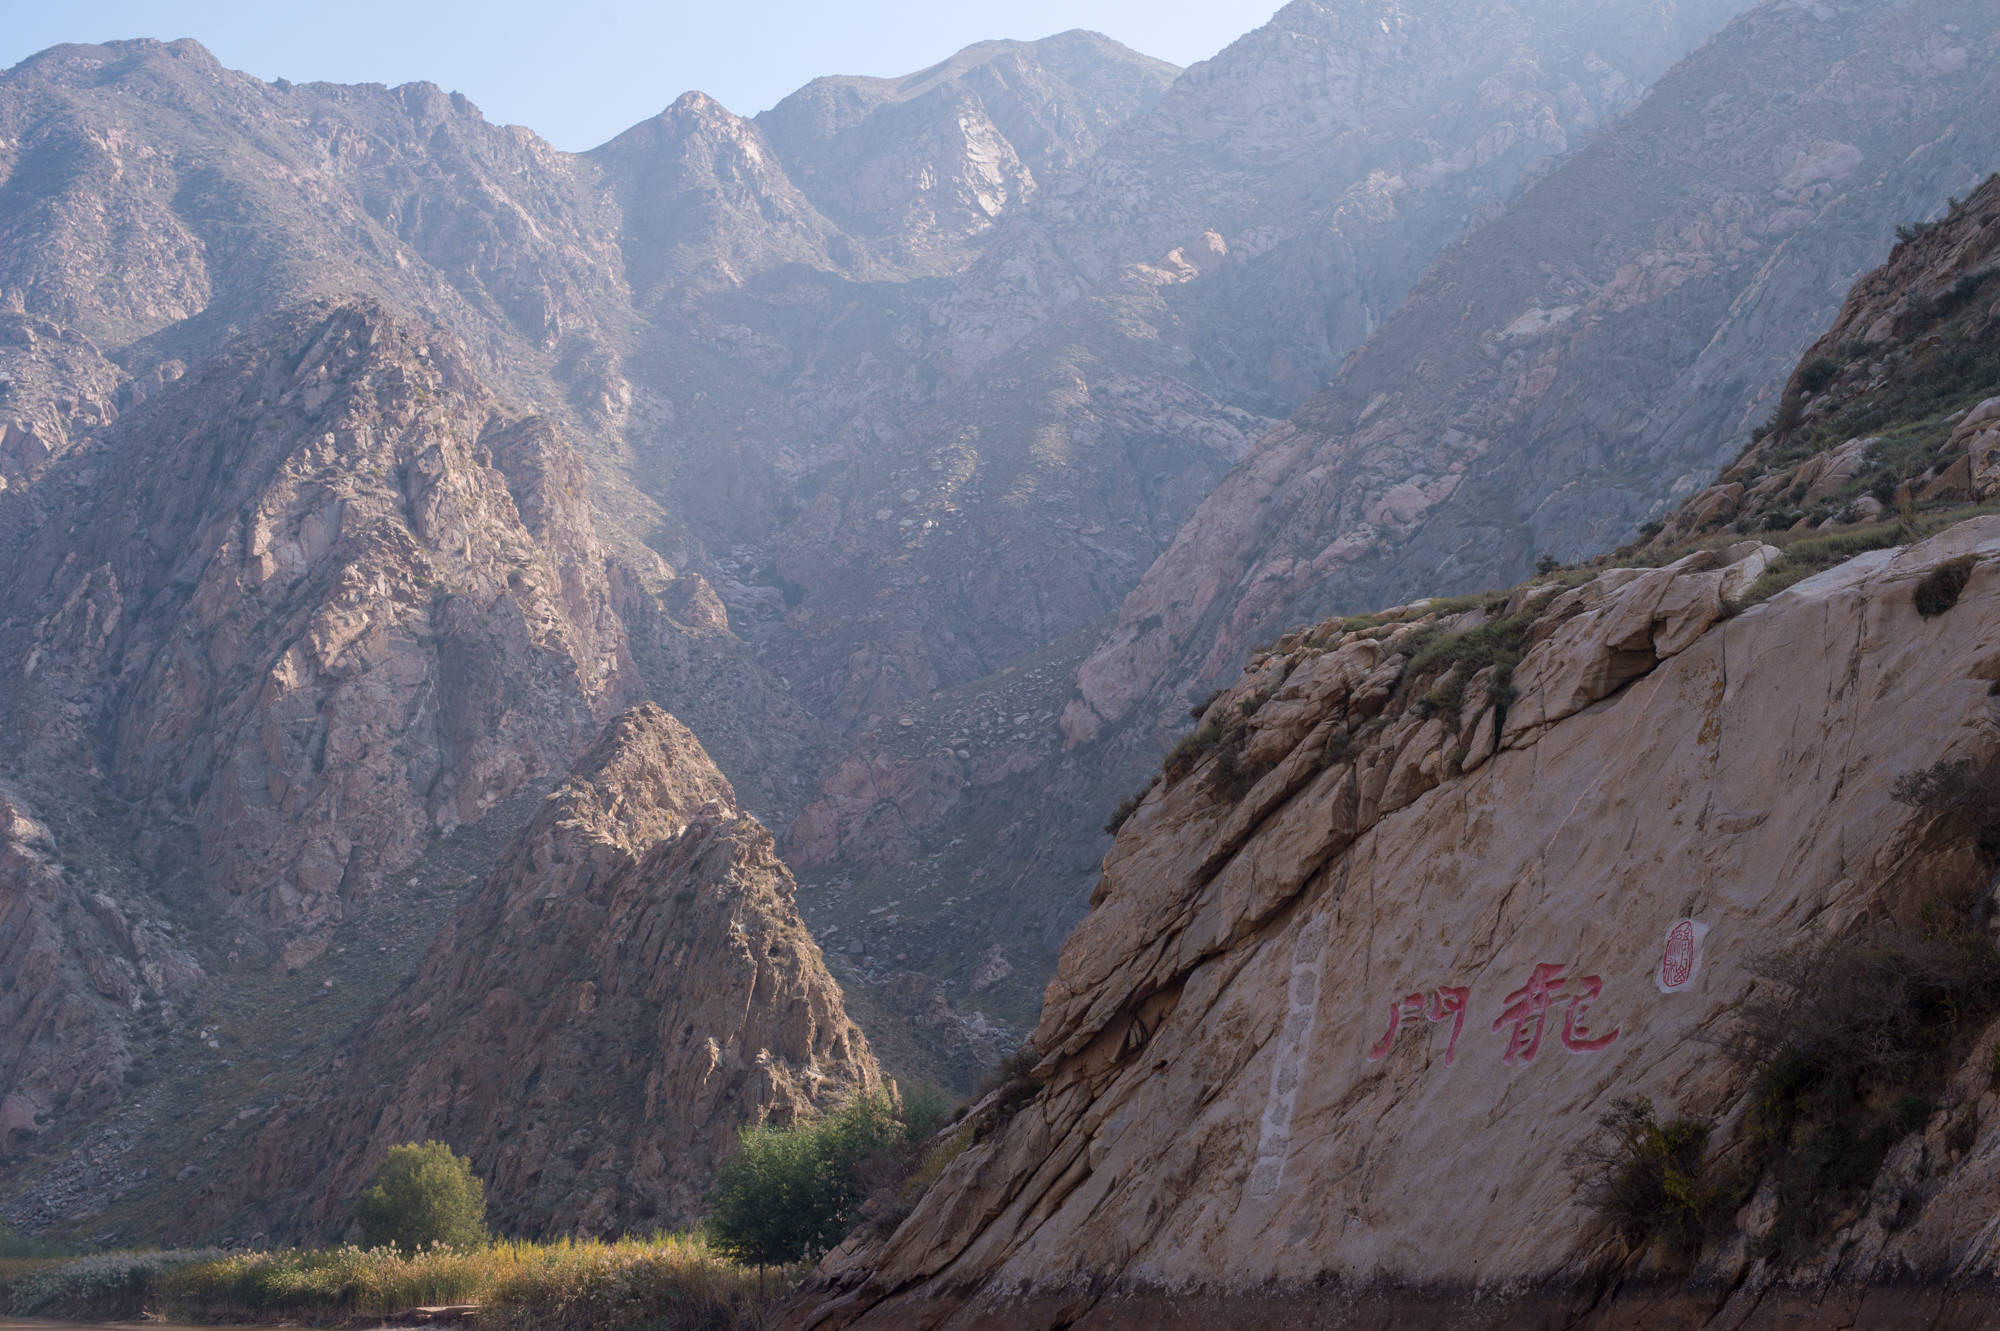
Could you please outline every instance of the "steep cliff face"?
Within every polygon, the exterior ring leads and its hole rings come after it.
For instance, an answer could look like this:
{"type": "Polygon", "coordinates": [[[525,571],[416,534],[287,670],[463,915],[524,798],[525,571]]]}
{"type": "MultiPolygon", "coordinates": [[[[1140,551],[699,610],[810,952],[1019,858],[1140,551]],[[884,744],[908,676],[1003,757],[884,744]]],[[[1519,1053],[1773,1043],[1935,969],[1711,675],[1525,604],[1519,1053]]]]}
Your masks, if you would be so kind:
{"type": "Polygon", "coordinates": [[[1327,612],[1516,578],[1544,551],[1570,558],[1611,544],[1725,463],[1853,280],[1886,252],[1896,220],[1922,215],[1983,179],[2000,148],[1977,108],[1991,103],[2000,34],[1989,6],[1940,1],[1909,6],[1769,4],[1745,16],[1662,80],[1642,106],[1444,259],[1332,386],[1266,439],[1192,517],[1121,609],[1118,630],[1079,675],[1080,700],[1064,721],[1072,740],[1092,739],[1127,716],[1155,725],[1180,698],[1231,669],[1258,636],[1327,612]],[[1582,217],[1593,241],[1573,243],[1582,217]]]}
{"type": "Polygon", "coordinates": [[[1831,329],[1807,352],[1771,420],[1759,428],[1751,445],[1713,484],[1691,497],[1652,534],[1645,548],[1660,549],[1727,531],[1841,532],[1938,507],[1989,499],[2000,485],[2000,282],[2000,177],[1994,177],[1937,222],[1907,229],[1889,262],[1856,286],[1831,329]]]}
{"type": "Polygon", "coordinates": [[[1977,503],[1994,384],[1988,311],[1994,189],[1991,181],[1938,223],[1909,230],[1889,263],[1863,280],[1790,382],[1775,419],[1713,489],[1693,495],[1650,540],[1502,593],[1415,604],[1286,633],[1196,711],[1197,727],[1126,809],[1085,919],[1066,942],[1035,1033],[1036,1075],[974,1110],[979,1132],[899,1231],[836,1252],[791,1317],[798,1326],[1583,1326],[1986,1325],[2000,1307],[1987,1193],[2000,1157],[1995,943],[1995,724],[2000,721],[2000,520],[1977,503]],[[1701,1222],[1675,1248],[1607,1202],[1603,1126],[1637,1106],[1650,1130],[1696,1134],[1677,1167],[1701,1222]],[[1891,1031],[1900,999],[1871,984],[1950,954],[1967,966],[1948,1020],[1891,1031]],[[1853,514],[1858,454],[1902,489],[1893,522],[1853,514]],[[1838,1101],[1796,1133],[1813,1058],[1828,1059],[1838,1101]],[[1824,1014],[1864,992],[1848,1016],[1876,1045],[1842,1045],[1824,1014]],[[1783,494],[1818,485],[1825,526],[1784,511],[1783,494]]]}
{"type": "Polygon", "coordinates": [[[10,583],[11,729],[38,761],[67,768],[94,751],[114,774],[113,785],[160,817],[186,816],[198,836],[209,886],[299,958],[386,869],[413,858],[426,837],[472,820],[533,776],[559,771],[631,686],[631,667],[573,457],[546,423],[499,421],[495,404],[451,347],[364,304],[309,308],[222,358],[38,494],[49,510],[10,583]]]}
{"type": "MultiPolygon", "coordinates": [[[[1742,1134],[1753,1078],[1716,1045],[1758,985],[1762,954],[1915,906],[1915,890],[1983,889],[1986,874],[1892,797],[1892,777],[1948,757],[1989,758],[2000,592],[2000,520],[1979,517],[1917,545],[1864,556],[1731,617],[1724,606],[1754,584],[1776,552],[1752,542],[1657,569],[1610,569],[1575,587],[1546,581],[1469,612],[1411,610],[1287,637],[1207,709],[1214,740],[1178,760],[1124,826],[1086,920],[1067,943],[1037,1031],[1040,1091],[991,1137],[968,1146],[893,1238],[831,1258],[814,1326],[1146,1326],[1175,1306],[1232,1326],[1315,1304],[1330,1287],[1359,1292],[1313,1325],[1416,1325],[1482,1296],[1493,1324],[1512,1324],[1504,1291],[1544,1291],[1520,1316],[1588,1312],[1618,1245],[1584,1207],[1565,1157],[1619,1096],[1640,1095],[1742,1134]],[[1963,594],[1945,613],[1920,614],[1912,593],[1936,568],[1969,563],[1963,594]],[[1505,688],[1504,663],[1480,664],[1500,640],[1521,653],[1505,688]]],[[[1995,1256],[1986,1208],[1968,1203],[2000,1141],[2000,1106],[1983,1079],[1987,1031],[1920,1139],[1890,1166],[1910,1195],[1902,1215],[1867,1206],[1849,1219],[1820,1278],[1883,1279],[1903,1270],[1968,1281],[1975,1308],[1995,1256]]],[[[1713,1254],[1683,1306],[1779,1320],[1776,1265],[1750,1255],[1744,1235],[1713,1254]]]]}
{"type": "Polygon", "coordinates": [[[126,1038],[126,1022],[147,1002],[184,1003],[202,978],[201,969],[156,901],[120,901],[66,868],[55,834],[15,794],[0,787],[0,1005],[0,1160],[10,1161],[59,1121],[82,1118],[111,1106],[126,1093],[131,1060],[126,1038]]]}
{"type": "Polygon", "coordinates": [[[690,1225],[738,1125],[790,1118],[881,1085],[880,1073],[795,909],[792,882],[763,827],[737,807],[732,789],[685,726],[649,704],[616,717],[431,947],[419,975],[331,1061],[310,1075],[196,1198],[187,1231],[332,1238],[349,1222],[351,1199],[392,1144],[435,1137],[468,1154],[487,1185],[492,1218],[509,1234],[616,1233],[690,1225]]]}
{"type": "MultiPolygon", "coordinates": [[[[320,958],[344,923],[377,909],[390,875],[527,788],[554,780],[671,647],[692,642],[656,599],[675,584],[668,570],[619,565],[597,540],[586,477],[563,435],[543,418],[508,418],[448,338],[359,301],[310,305],[281,316],[98,428],[96,422],[8,500],[9,572],[0,592],[0,731],[8,813],[0,873],[0,988],[12,997],[0,1080],[7,1153],[67,1149],[154,1083],[194,1071],[172,1046],[205,1030],[242,986],[320,958]],[[637,660],[617,605],[644,608],[637,660]]],[[[78,1199],[48,1192],[45,1173],[27,1219],[45,1225],[78,1199]]]]}
{"type": "Polygon", "coordinates": [[[900,79],[837,77],[816,79],[756,119],[774,142],[792,177],[827,216],[852,235],[882,238],[892,259],[921,268],[957,267],[965,259],[964,245],[1094,153],[1117,127],[1150,109],[1180,70],[1089,32],[1076,31],[1034,42],[995,41],[969,47],[940,64],[900,79]]]}

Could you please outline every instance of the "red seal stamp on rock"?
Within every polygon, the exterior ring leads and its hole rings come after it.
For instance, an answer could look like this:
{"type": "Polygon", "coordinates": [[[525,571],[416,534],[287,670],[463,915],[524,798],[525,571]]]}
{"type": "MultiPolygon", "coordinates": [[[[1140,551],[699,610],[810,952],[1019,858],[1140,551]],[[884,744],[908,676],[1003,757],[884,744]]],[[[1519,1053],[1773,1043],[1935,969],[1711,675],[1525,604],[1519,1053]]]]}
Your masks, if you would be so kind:
{"type": "Polygon", "coordinates": [[[1702,943],[1709,927],[1689,918],[1683,918],[1669,927],[1656,978],[1657,986],[1662,993],[1674,993],[1688,986],[1694,978],[1700,966],[1702,943]]]}

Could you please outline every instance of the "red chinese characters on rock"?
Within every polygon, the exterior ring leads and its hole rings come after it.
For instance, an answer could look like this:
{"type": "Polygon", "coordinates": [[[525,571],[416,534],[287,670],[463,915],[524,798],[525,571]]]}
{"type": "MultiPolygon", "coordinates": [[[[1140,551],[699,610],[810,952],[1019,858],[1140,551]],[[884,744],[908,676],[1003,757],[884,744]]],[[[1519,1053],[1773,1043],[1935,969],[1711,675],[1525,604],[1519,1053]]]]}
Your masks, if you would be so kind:
{"type": "Polygon", "coordinates": [[[1618,1038],[1618,1028],[1601,1037],[1594,1037],[1583,1027],[1583,1016],[1602,991],[1602,978],[1593,975],[1566,981],[1564,964],[1537,963],[1527,983],[1506,997],[1504,1009],[1491,1028],[1496,1031],[1512,1026],[1502,1061],[1509,1064],[1532,1062],[1539,1050],[1549,1010],[1556,1000],[1567,998],[1560,1037],[1563,1047],[1572,1054],[1603,1051],[1618,1038]],[[1563,992],[1571,984],[1578,986],[1573,993],[1563,992]]]}
{"type": "Polygon", "coordinates": [[[1413,1021],[1421,1017],[1431,1023],[1439,1022],[1450,1016],[1453,1022],[1444,1060],[1448,1066],[1455,1060],[1455,1047],[1464,1022],[1464,1015],[1470,992],[1467,987],[1439,987],[1432,992],[1427,1006],[1423,992],[1412,993],[1391,1003],[1388,1030],[1370,1050],[1369,1061],[1381,1061],[1391,1049],[1404,1019],[1413,1021]]]}
{"type": "MultiPolygon", "coordinates": [[[[1538,963],[1524,985],[1507,996],[1501,1013],[1492,1024],[1494,1032],[1509,1031],[1501,1061],[1508,1064],[1532,1063],[1540,1050],[1549,1018],[1559,1002],[1562,1006],[1559,1040],[1563,1048],[1572,1054],[1601,1052],[1618,1039],[1618,1027],[1602,1035],[1594,1035],[1584,1023],[1589,1008],[1602,994],[1603,982],[1600,976],[1566,977],[1564,964],[1538,963]]],[[[1368,1052],[1369,1062],[1379,1062],[1389,1054],[1404,1023],[1422,1019],[1433,1024],[1451,1018],[1452,1024],[1444,1061],[1452,1064],[1470,996],[1470,987],[1437,987],[1427,996],[1421,990],[1390,1001],[1387,1030],[1368,1052]]]]}

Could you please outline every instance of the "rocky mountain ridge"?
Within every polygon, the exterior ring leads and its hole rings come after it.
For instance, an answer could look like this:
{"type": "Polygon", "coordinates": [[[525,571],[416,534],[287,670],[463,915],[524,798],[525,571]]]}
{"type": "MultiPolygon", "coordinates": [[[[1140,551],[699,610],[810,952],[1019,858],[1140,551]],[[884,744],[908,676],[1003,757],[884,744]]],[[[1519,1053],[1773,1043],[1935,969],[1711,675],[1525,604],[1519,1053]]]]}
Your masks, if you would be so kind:
{"type": "Polygon", "coordinates": [[[1497,592],[1333,619],[1283,635],[1200,709],[1197,728],[1125,810],[1087,918],[1067,942],[1033,1039],[1040,1066],[972,1112],[984,1130],[947,1144],[941,1179],[894,1235],[851,1239],[787,1322],[799,1326],[1139,1326],[1179,1317],[1214,1324],[1577,1326],[1985,1325],[2000,1304],[1985,1197],[2000,1161],[2000,1104],[1990,1071],[2000,1020],[1993,929],[1994,634],[2000,521],[1963,490],[2000,391],[1984,304],[1994,181],[1857,284],[1830,332],[1793,376],[1778,415],[1715,489],[1692,496],[1649,542],[1497,592]],[[1765,522],[1772,496],[1830,474],[1857,452],[1839,427],[1870,412],[1884,439],[1918,438],[1935,492],[1903,495],[1900,524],[1765,522]],[[1889,1036],[1900,1072],[1879,1083],[1856,1045],[1832,1045],[1844,1021],[1892,1021],[1899,1001],[1879,983],[1924,950],[1965,961],[1955,1022],[1889,1036]],[[1641,1157],[1601,1145],[1608,1122],[1694,1145],[1673,1160],[1699,1221],[1669,1242],[1662,1213],[1617,1209],[1641,1157]],[[1743,479],[1779,460],[1792,469],[1752,508],[1743,479]],[[1747,526],[1769,537],[1739,535],[1715,499],[1733,485],[1747,526]],[[1817,1075],[1848,1089],[1832,1109],[1807,1109],[1817,1075]],[[1882,1114],[1872,1147],[1838,1135],[1882,1114]],[[1834,991],[1868,993],[1846,1016],[1834,991]],[[1971,451],[1930,456],[1937,438],[1971,451]]]}
{"type": "MultiPolygon", "coordinates": [[[[1017,745],[1022,771],[981,796],[1014,811],[972,866],[999,865],[1017,890],[995,893],[1011,933],[1058,946],[1094,881],[1101,815],[1143,778],[1186,725],[1186,709],[1230,676],[1254,646],[1296,622],[1425,594],[1511,583],[1539,560],[1607,549],[1728,464],[1755,423],[1777,411],[1787,377],[1832,318],[1848,285],[1889,252],[1896,228],[1975,188],[2000,158],[1978,109],[1991,101],[1993,15],[1976,6],[1924,4],[1909,7],[1763,5],[1739,18],[1662,78],[1641,104],[1526,188],[1508,209],[1449,250],[1324,391],[1261,439],[1183,524],[1073,672],[1035,698],[1031,713],[1061,710],[1060,741],[1017,745]],[[1592,245],[1574,244],[1579,219],[1590,219],[1592,245]]],[[[937,773],[951,735],[925,731],[924,709],[905,708],[915,728],[883,729],[844,761],[885,797],[867,805],[831,783],[801,825],[815,844],[854,845],[843,873],[876,878],[895,897],[917,867],[969,833],[934,811],[955,807],[937,773]]]]}
{"type": "Polygon", "coordinates": [[[684,726],[650,703],[617,716],[434,942],[413,982],[257,1126],[250,1142],[220,1146],[182,1229],[328,1240],[349,1223],[349,1201],[394,1142],[442,1139],[470,1157],[484,1181],[495,1219],[511,1234],[613,1234],[692,1225],[739,1125],[787,1121],[883,1086],[880,1073],[795,909],[793,885],[766,830],[738,807],[729,784],[684,726]]]}
{"type": "MultiPolygon", "coordinates": [[[[1783,211],[1832,284],[1849,235],[1824,218],[1915,216],[1983,146],[1977,119],[1939,129],[1985,74],[1987,17],[1932,0],[1842,82],[1798,74],[1866,26],[1845,6],[1764,5],[1645,97],[1657,76],[1741,4],[1337,5],[1301,0],[1218,58],[1182,75],[1090,34],[980,46],[903,80],[824,79],[755,121],[693,93],[594,153],[569,156],[435,88],[268,84],[228,71],[192,43],[59,47],[0,75],[0,546],[15,574],[0,596],[0,728],[8,742],[10,972],[60,980],[0,1088],[33,1217],[142,1216],[61,1181],[74,1161],[202,1159],[243,1132],[153,1077],[189,1041],[232,1065],[215,1094],[260,1107],[392,1000],[426,930],[443,927],[606,719],[647,698],[684,720],[809,875],[803,906],[891,1031],[876,1046],[945,1048],[925,1074],[960,1078],[1019,1026],[1095,872],[1103,807],[1145,766],[1194,685],[1228,671],[1258,623],[1334,588],[1289,564],[1292,592],[1231,598],[1225,564],[1179,580],[1173,553],[1243,539],[1255,566],[1272,532],[1215,521],[1217,481],[1292,457],[1320,407],[1256,441],[1378,328],[1356,365],[1437,374],[1390,313],[1428,264],[1467,274],[1499,248],[1561,250],[1562,183],[1630,121],[1642,145],[1670,135],[1698,91],[1715,135],[1772,118],[1741,156],[1759,189],[1779,170],[1783,211]],[[1796,138],[1809,116],[1871,121],[1862,167],[1796,138]],[[305,1041],[246,1012],[264,998],[286,1013],[320,1010],[305,1041]],[[1923,149],[1861,188],[1851,182],[1912,144],[1923,149]],[[108,1062],[81,1083],[61,1069],[85,1051],[108,1062]]],[[[1736,330],[1795,328],[1811,308],[1811,277],[1771,259],[1736,330]]],[[[1728,287],[1700,278],[1592,333],[1574,373],[1623,336],[1683,319],[1677,291],[1728,287]]],[[[1630,482],[1653,498],[1708,474],[1683,460],[1630,482]]],[[[683,1206],[686,1184],[650,1174],[649,1215],[683,1206]]],[[[1432,276],[1411,308],[1449,307],[1462,279],[1432,276]]],[[[1369,480],[1402,495],[1404,453],[1369,480]]]]}

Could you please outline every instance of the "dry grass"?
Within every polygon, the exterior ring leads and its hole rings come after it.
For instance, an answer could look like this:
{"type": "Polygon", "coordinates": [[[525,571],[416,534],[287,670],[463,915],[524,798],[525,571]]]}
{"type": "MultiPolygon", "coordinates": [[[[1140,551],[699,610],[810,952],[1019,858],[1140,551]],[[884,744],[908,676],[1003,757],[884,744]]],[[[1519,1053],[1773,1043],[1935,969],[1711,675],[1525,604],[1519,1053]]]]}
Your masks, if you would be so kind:
{"type": "Polygon", "coordinates": [[[774,1268],[763,1272],[727,1259],[698,1237],[660,1236],[616,1241],[503,1242],[470,1251],[437,1246],[406,1256],[389,1247],[232,1253],[103,1254],[70,1262],[44,1263],[15,1285],[14,1311],[57,1316],[132,1316],[143,1310],[185,1322],[338,1324],[393,1315],[416,1306],[479,1304],[481,1327],[513,1331],[596,1331],[639,1326],[660,1331],[743,1331],[760,1325],[770,1305],[790,1291],[798,1272],[774,1268]]]}

